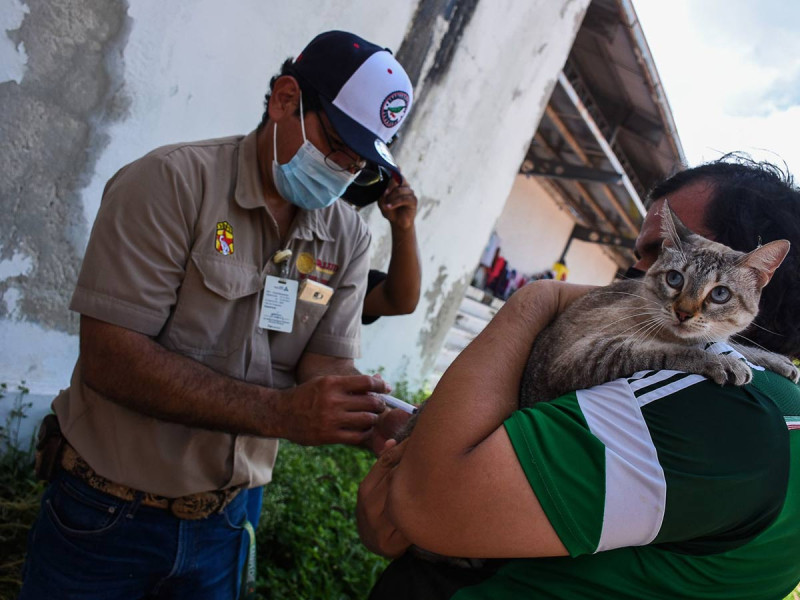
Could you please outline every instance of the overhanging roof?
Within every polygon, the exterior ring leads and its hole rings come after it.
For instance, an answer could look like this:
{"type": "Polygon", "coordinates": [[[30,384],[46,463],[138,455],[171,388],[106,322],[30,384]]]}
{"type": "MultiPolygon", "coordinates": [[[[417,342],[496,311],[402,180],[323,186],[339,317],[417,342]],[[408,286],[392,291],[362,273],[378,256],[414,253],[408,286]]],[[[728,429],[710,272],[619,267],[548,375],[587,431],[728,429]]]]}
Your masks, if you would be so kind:
{"type": "MultiPolygon", "coordinates": [[[[582,225],[617,235],[635,238],[640,228],[647,191],[659,180],[679,169],[686,161],[668,103],[650,52],[630,0],[592,0],[521,169],[521,173],[547,177],[551,187],[582,225]]],[[[630,262],[630,250],[620,249],[616,256],[621,266],[630,262]]]]}

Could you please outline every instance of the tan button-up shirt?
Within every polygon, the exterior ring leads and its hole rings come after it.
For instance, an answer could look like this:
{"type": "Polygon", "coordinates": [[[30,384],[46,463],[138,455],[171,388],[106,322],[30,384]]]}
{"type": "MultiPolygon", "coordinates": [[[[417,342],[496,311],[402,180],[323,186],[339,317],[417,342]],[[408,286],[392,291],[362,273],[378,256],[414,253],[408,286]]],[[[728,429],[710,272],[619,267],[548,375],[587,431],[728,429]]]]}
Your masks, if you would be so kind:
{"type": "MultiPolygon", "coordinates": [[[[161,345],[231,377],[274,388],[294,386],[294,370],[304,351],[339,357],[359,356],[360,315],[367,278],[369,231],[354,209],[340,201],[323,210],[298,212],[285,245],[281,247],[274,220],[266,207],[258,169],[255,131],[249,135],[162,147],[123,168],[107,183],[70,308],[85,315],[151,336],[161,345]],[[327,306],[298,300],[291,334],[258,328],[265,277],[281,273],[271,257],[284,247],[293,250],[288,277],[299,280],[310,277],[335,289],[327,306]]],[[[79,359],[70,386],[53,401],[66,438],[101,476],[140,490],[171,497],[239,485],[254,486],[269,482],[278,447],[277,440],[216,432],[162,421],[130,410],[89,389],[81,379],[79,359]]]]}

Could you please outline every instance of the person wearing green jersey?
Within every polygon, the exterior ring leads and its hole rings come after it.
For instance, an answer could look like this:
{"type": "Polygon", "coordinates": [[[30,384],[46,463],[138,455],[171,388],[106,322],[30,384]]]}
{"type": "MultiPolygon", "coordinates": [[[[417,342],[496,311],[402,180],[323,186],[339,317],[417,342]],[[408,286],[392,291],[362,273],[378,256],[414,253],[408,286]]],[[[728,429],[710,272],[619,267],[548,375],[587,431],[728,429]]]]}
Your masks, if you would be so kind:
{"type": "MultiPolygon", "coordinates": [[[[391,441],[360,487],[358,513],[361,538],[373,552],[396,558],[378,580],[370,597],[376,600],[403,598],[517,598],[781,600],[800,580],[800,387],[784,377],[756,367],[750,385],[720,386],[700,376],[672,371],[643,372],[516,411],[520,379],[534,338],[569,302],[587,291],[584,287],[540,281],[518,291],[441,379],[409,439],[398,446],[391,441]],[[410,544],[444,555],[488,558],[481,568],[467,569],[423,560],[407,550],[410,544]]],[[[777,238],[792,242],[790,253],[762,294],[759,314],[742,341],[796,358],[800,355],[800,192],[779,168],[733,155],[717,161],[681,172],[653,188],[650,207],[636,245],[638,260],[629,276],[647,269],[657,256],[661,243],[659,208],[668,196],[671,208],[691,230],[744,252],[777,238]]],[[[717,343],[706,350],[722,354],[732,349],[717,343]]]]}

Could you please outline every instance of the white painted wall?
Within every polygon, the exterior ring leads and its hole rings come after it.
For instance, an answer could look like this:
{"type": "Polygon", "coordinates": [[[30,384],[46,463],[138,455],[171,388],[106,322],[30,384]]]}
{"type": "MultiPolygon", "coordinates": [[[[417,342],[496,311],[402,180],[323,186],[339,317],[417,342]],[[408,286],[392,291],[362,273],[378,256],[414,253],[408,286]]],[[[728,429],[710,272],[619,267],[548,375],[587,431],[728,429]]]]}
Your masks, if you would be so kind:
{"type": "MultiPolygon", "coordinates": [[[[360,367],[369,371],[383,365],[390,380],[404,377],[413,385],[421,385],[433,368],[438,348],[425,347],[433,336],[442,340],[454,317],[446,318],[442,312],[444,302],[460,302],[461,297],[448,297],[448,292],[462,280],[470,281],[478,259],[509,194],[522,161],[559,73],[567,56],[588,1],[516,0],[481,1],[465,33],[449,71],[436,90],[437,100],[423,106],[403,136],[412,142],[402,147],[398,160],[421,200],[418,228],[423,270],[423,296],[414,315],[385,319],[364,330],[360,367]]],[[[377,212],[369,220],[378,247],[387,243],[388,230],[377,212]]]]}
{"type": "MultiPolygon", "coordinates": [[[[496,230],[501,239],[501,253],[508,261],[511,267],[522,273],[531,274],[550,269],[560,256],[569,237],[575,222],[572,216],[558,205],[536,178],[518,175],[503,211],[497,221],[496,230]]],[[[617,270],[616,264],[606,255],[601,246],[573,239],[566,256],[566,263],[569,269],[568,281],[575,283],[605,285],[611,282],[617,270]]]]}

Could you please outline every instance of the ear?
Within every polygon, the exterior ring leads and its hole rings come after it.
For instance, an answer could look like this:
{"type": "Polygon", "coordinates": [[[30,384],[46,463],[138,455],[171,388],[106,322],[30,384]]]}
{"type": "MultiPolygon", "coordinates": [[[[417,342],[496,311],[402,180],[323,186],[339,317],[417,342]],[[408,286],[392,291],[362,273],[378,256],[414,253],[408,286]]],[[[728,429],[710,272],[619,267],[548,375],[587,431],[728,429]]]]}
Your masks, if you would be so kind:
{"type": "Polygon", "coordinates": [[[786,240],[778,240],[769,243],[754,250],[744,256],[740,261],[740,265],[752,268],[756,270],[759,278],[759,286],[763,288],[770,280],[775,271],[780,265],[787,255],[790,248],[790,243],[786,240]]]}
{"type": "Polygon", "coordinates": [[[299,106],[300,96],[301,92],[299,84],[295,78],[288,75],[279,77],[276,81],[270,94],[268,110],[269,118],[274,121],[279,121],[287,117],[295,114],[299,106]]]}
{"type": "Polygon", "coordinates": [[[660,210],[661,222],[661,231],[664,241],[661,247],[674,247],[681,248],[681,242],[687,242],[692,233],[680,220],[670,208],[668,200],[666,197],[660,210]]]}

